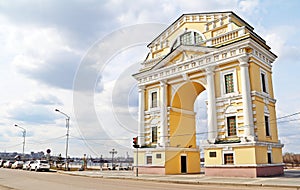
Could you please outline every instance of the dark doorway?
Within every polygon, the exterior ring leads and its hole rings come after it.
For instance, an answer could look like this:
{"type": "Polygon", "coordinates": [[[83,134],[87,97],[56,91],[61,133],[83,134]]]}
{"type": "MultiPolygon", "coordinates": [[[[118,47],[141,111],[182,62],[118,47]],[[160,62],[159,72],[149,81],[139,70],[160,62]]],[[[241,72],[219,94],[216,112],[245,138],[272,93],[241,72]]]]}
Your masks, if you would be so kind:
{"type": "Polygon", "coordinates": [[[187,173],[187,165],[186,156],[181,156],[181,173],[187,173]]]}

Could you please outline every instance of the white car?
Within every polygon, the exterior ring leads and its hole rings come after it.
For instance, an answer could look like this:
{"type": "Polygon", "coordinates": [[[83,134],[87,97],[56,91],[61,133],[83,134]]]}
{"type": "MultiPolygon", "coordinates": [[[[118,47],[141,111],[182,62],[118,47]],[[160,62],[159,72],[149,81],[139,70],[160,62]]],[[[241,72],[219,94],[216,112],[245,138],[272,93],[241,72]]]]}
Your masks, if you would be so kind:
{"type": "Polygon", "coordinates": [[[27,161],[23,164],[23,168],[21,169],[26,170],[30,170],[31,168],[31,164],[35,163],[34,162],[32,159],[31,161],[27,161]]]}
{"type": "Polygon", "coordinates": [[[24,162],[22,161],[15,161],[11,166],[12,169],[22,169],[24,162]]]}
{"type": "Polygon", "coordinates": [[[48,161],[44,160],[37,160],[35,161],[33,162],[35,163],[30,164],[30,170],[39,171],[49,171],[50,169],[50,165],[48,161]]]}
{"type": "Polygon", "coordinates": [[[14,162],[13,160],[8,160],[4,163],[3,168],[11,168],[11,167],[14,162]]]}

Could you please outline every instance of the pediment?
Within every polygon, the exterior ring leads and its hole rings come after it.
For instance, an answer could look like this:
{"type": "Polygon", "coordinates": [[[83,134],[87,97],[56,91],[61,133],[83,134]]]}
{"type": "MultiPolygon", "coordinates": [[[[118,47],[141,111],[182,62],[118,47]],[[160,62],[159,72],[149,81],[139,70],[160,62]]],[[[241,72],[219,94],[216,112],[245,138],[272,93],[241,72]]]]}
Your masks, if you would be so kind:
{"type": "Polygon", "coordinates": [[[174,64],[181,62],[187,61],[211,52],[215,51],[215,48],[198,46],[181,45],[179,46],[168,54],[163,58],[156,64],[151,68],[151,70],[155,70],[174,64]]]}

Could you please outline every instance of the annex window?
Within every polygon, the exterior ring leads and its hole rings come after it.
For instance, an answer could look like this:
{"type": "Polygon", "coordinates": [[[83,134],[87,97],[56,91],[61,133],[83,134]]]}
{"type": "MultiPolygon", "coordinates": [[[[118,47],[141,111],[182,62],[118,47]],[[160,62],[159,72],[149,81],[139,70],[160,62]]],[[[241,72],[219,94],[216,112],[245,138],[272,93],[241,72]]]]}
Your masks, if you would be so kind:
{"type": "Polygon", "coordinates": [[[146,156],[146,164],[152,164],[152,156],[150,155],[148,156],[146,156]]]}
{"type": "Polygon", "coordinates": [[[157,92],[152,92],[151,95],[151,108],[156,108],[157,106],[157,92]]]}
{"type": "Polygon", "coordinates": [[[228,136],[233,136],[237,135],[236,128],[236,116],[229,116],[231,117],[227,117],[227,132],[228,136]]]}
{"type": "Polygon", "coordinates": [[[233,153],[225,153],[224,156],[224,164],[227,165],[233,165],[234,163],[234,158],[233,153]]]}
{"type": "Polygon", "coordinates": [[[156,154],[156,159],[161,159],[161,154],[156,154]]]}
{"type": "Polygon", "coordinates": [[[272,153],[270,152],[267,153],[267,158],[268,164],[271,164],[272,162],[272,153]]]}
{"type": "Polygon", "coordinates": [[[266,136],[271,136],[270,133],[270,129],[269,116],[264,115],[266,116],[264,116],[265,124],[265,130],[266,136]]]}
{"type": "Polygon", "coordinates": [[[157,143],[157,126],[153,127],[152,126],[151,137],[152,141],[150,142],[155,143],[157,143]]]}
{"type": "Polygon", "coordinates": [[[225,87],[225,92],[226,94],[231,93],[235,92],[234,91],[234,84],[233,73],[229,73],[229,74],[224,75],[225,87]]]}
{"type": "Polygon", "coordinates": [[[261,70],[260,76],[261,74],[260,78],[261,76],[261,88],[262,92],[267,93],[268,93],[268,89],[267,76],[266,72],[265,72],[261,70]]]}
{"type": "Polygon", "coordinates": [[[209,152],[209,157],[216,157],[216,152],[209,152]]]}

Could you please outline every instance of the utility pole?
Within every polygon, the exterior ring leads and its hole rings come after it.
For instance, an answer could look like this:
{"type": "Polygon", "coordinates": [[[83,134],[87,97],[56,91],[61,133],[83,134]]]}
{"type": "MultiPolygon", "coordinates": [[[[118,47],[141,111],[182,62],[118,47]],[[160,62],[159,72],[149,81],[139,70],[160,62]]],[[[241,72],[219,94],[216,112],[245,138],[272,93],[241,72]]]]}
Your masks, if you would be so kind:
{"type": "Polygon", "coordinates": [[[114,154],[117,154],[117,150],[116,152],[115,149],[111,149],[113,150],[108,153],[112,154],[112,170],[113,168],[113,164],[114,154]]]}

